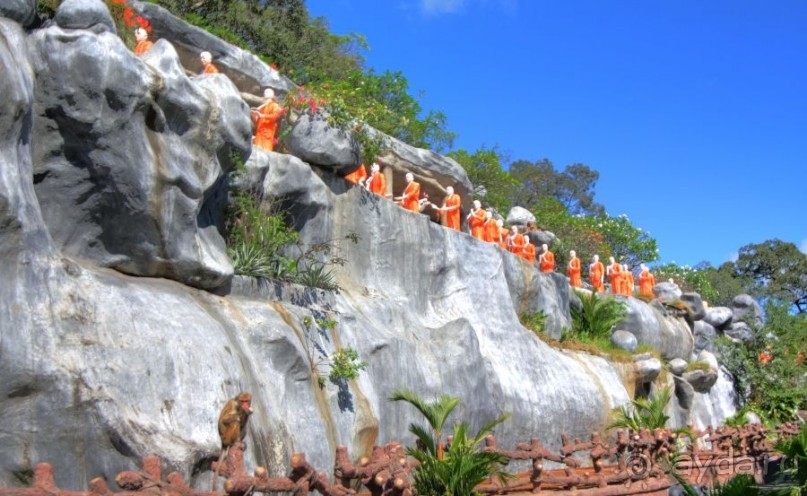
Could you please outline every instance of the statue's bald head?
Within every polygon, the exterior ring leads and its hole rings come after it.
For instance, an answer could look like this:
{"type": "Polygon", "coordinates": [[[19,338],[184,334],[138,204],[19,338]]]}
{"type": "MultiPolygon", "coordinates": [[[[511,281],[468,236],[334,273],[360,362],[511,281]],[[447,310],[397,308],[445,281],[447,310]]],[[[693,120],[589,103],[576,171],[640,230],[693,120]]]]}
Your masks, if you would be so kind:
{"type": "Polygon", "coordinates": [[[263,93],[264,98],[269,99],[274,99],[275,95],[275,93],[273,89],[271,88],[266,88],[263,93]]]}
{"type": "Polygon", "coordinates": [[[473,206],[478,209],[481,208],[481,202],[478,200],[474,200],[473,202],[473,206]]]}
{"type": "Polygon", "coordinates": [[[446,194],[449,195],[453,195],[454,193],[454,189],[452,186],[448,186],[446,189],[446,194]]]}
{"type": "Polygon", "coordinates": [[[407,182],[411,182],[414,180],[414,176],[410,171],[408,174],[407,172],[405,177],[407,182]]]}
{"type": "Polygon", "coordinates": [[[204,51],[200,53],[200,60],[204,63],[206,64],[211,62],[212,61],[212,57],[211,53],[207,51],[204,51]]]}
{"type": "Polygon", "coordinates": [[[134,30],[135,37],[138,42],[143,41],[145,41],[148,37],[148,33],[144,28],[140,27],[134,30]]]}

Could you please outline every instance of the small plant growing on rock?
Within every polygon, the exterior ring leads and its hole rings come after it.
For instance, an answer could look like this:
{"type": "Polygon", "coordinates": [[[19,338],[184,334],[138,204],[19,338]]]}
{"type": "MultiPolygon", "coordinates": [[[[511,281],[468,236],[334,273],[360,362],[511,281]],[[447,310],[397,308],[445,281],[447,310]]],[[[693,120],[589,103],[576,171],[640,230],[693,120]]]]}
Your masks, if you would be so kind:
{"type": "Polygon", "coordinates": [[[547,315],[542,311],[537,312],[525,312],[520,315],[520,321],[522,325],[540,337],[540,334],[544,331],[547,315]]]}
{"type": "Polygon", "coordinates": [[[572,332],[581,338],[608,338],[614,326],[623,320],[627,312],[624,304],[612,298],[599,296],[595,293],[588,294],[580,292],[576,293],[582,302],[580,309],[573,306],[570,309],[572,320],[572,332]]]}
{"type": "Polygon", "coordinates": [[[337,380],[341,379],[348,380],[353,380],[357,378],[359,373],[367,367],[367,363],[360,360],[360,356],[356,350],[350,347],[337,350],[331,357],[331,370],[329,376],[332,380],[337,380]]]}
{"type": "Polygon", "coordinates": [[[645,428],[652,430],[656,428],[664,428],[670,417],[663,412],[671,398],[672,393],[671,388],[665,386],[656,397],[652,399],[646,398],[639,398],[631,400],[631,405],[617,408],[614,412],[615,417],[613,422],[608,427],[608,429],[619,428],[623,428],[630,429],[637,432],[645,428]]]}

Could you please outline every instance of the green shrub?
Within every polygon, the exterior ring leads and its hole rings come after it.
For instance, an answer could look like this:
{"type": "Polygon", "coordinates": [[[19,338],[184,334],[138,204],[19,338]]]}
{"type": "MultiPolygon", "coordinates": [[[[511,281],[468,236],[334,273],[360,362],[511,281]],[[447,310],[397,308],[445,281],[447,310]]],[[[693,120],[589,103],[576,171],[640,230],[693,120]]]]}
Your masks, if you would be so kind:
{"type": "Polygon", "coordinates": [[[417,437],[418,446],[414,448],[407,448],[407,453],[419,462],[412,474],[415,489],[420,495],[467,496],[475,495],[474,487],[495,476],[503,485],[510,476],[502,470],[508,459],[502,454],[482,451],[479,446],[487,435],[491,434],[495,426],[505,421],[509,416],[502,416],[482,426],[475,436],[468,435],[468,425],[460,422],[454,426],[454,437],[444,454],[442,448],[442,431],[447,418],[459,403],[459,399],[444,395],[431,402],[425,402],[418,396],[407,390],[398,390],[390,397],[390,401],[404,401],[412,405],[422,413],[430,425],[432,431],[416,424],[410,424],[410,431],[417,437]]]}
{"type": "Polygon", "coordinates": [[[540,334],[544,331],[547,315],[542,311],[537,312],[525,312],[520,315],[520,321],[522,325],[540,337],[540,334]]]}
{"type": "Polygon", "coordinates": [[[780,451],[784,456],[783,466],[785,470],[784,479],[790,481],[799,486],[803,493],[807,492],[807,424],[803,424],[799,434],[790,439],[779,441],[776,445],[776,450],[780,451]]]}
{"type": "Polygon", "coordinates": [[[570,309],[572,320],[572,330],[575,336],[583,338],[595,338],[610,337],[611,331],[615,325],[623,320],[627,312],[626,308],[623,303],[618,301],[611,297],[602,297],[594,293],[588,294],[581,292],[576,292],[582,303],[580,310],[572,305],[570,309]]]}
{"type": "Polygon", "coordinates": [[[651,399],[643,398],[639,398],[632,400],[630,406],[623,406],[614,410],[614,420],[608,427],[608,429],[619,428],[626,428],[635,431],[639,431],[645,428],[652,430],[656,428],[664,428],[670,417],[663,412],[671,398],[672,392],[670,387],[664,387],[655,398],[651,399]]]}
{"type": "Polygon", "coordinates": [[[334,380],[344,379],[345,380],[352,380],[357,378],[360,371],[364,370],[367,366],[366,362],[361,361],[358,352],[350,347],[337,350],[331,357],[331,369],[329,377],[334,380]]]}

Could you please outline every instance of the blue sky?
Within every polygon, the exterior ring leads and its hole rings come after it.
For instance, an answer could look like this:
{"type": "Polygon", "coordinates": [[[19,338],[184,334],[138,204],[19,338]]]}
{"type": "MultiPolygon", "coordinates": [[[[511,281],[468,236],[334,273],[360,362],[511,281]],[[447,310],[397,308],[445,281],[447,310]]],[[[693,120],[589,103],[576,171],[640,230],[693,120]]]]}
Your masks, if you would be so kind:
{"type": "Polygon", "coordinates": [[[367,65],[378,70],[402,70],[415,94],[422,90],[422,107],[445,112],[450,129],[460,134],[455,146],[470,150],[496,145],[512,159],[550,159],[558,169],[579,161],[600,172],[596,198],[613,215],[624,214],[658,240],[662,260],[693,265],[704,259],[718,265],[732,257],[740,246],[776,237],[796,244],[807,251],[807,0],[748,1],[700,0],[559,1],[527,0],[308,0],[310,14],[327,18],[334,33],[360,32],[368,39],[367,65]]]}

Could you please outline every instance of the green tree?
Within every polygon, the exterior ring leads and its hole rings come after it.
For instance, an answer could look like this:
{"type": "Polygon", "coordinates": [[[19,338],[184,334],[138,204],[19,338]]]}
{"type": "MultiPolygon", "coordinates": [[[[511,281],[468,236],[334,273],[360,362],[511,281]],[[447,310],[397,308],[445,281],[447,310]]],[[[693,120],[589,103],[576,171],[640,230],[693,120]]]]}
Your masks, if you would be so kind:
{"type": "Polygon", "coordinates": [[[512,203],[531,210],[537,210],[545,199],[552,198],[558,201],[566,207],[570,215],[580,214],[597,215],[604,213],[604,207],[594,201],[594,188],[599,177],[599,173],[583,164],[573,164],[568,166],[562,171],[556,171],[551,161],[543,159],[535,162],[519,160],[509,165],[509,172],[519,185],[512,199],[512,203]]]}
{"type": "Polygon", "coordinates": [[[759,298],[768,298],[784,302],[793,307],[800,313],[807,313],[807,256],[798,249],[795,244],[777,239],[773,239],[760,243],[743,246],[739,251],[738,259],[735,263],[735,269],[738,277],[746,281],[752,294],[759,298]]]}
{"type": "Polygon", "coordinates": [[[486,204],[496,209],[501,215],[506,215],[512,206],[511,199],[514,195],[518,185],[517,181],[502,167],[505,160],[497,146],[490,148],[484,146],[472,153],[464,149],[460,149],[448,153],[448,156],[457,161],[465,170],[472,184],[479,190],[484,190],[484,199],[486,204]]]}
{"type": "Polygon", "coordinates": [[[747,291],[742,279],[738,275],[735,269],[733,262],[725,262],[718,267],[714,267],[707,262],[702,262],[694,267],[699,270],[703,276],[709,282],[715,294],[710,299],[706,298],[713,306],[731,306],[734,297],[747,291]]]}
{"type": "Polygon", "coordinates": [[[595,218],[589,218],[592,226],[596,225],[596,229],[602,234],[603,240],[611,249],[611,253],[618,262],[629,264],[632,269],[642,263],[652,262],[658,259],[658,249],[656,240],[643,230],[632,225],[626,214],[615,217],[603,215],[595,218]]]}
{"type": "MultiPolygon", "coordinates": [[[[666,280],[671,278],[684,292],[696,292],[700,294],[703,299],[709,302],[713,305],[717,305],[718,293],[712,285],[711,281],[707,274],[708,269],[700,269],[687,266],[680,266],[674,263],[668,263],[654,267],[656,279],[660,281],[666,280]]],[[[741,293],[741,291],[734,294],[731,298],[741,293]]]]}

